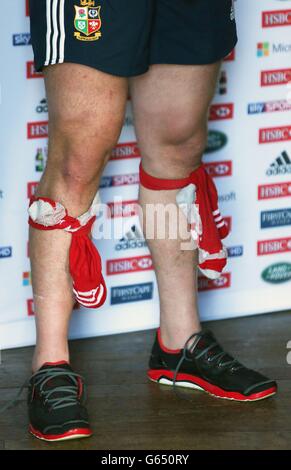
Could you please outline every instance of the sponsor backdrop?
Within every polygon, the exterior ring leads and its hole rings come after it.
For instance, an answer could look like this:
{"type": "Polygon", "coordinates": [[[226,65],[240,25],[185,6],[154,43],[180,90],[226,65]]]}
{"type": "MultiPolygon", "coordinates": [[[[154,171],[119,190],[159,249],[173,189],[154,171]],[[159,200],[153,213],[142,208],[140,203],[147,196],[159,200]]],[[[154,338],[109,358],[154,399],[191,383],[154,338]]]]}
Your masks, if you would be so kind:
{"type": "MultiPolygon", "coordinates": [[[[199,276],[199,302],[203,319],[228,318],[290,308],[291,268],[291,107],[289,82],[291,78],[291,0],[239,0],[235,2],[240,41],[234,52],[224,60],[209,118],[209,139],[204,161],[219,190],[221,211],[232,228],[227,241],[229,260],[226,272],[215,282],[199,276]]],[[[27,209],[28,199],[34,191],[45,167],[47,154],[47,107],[42,76],[35,72],[29,32],[29,17],[24,0],[9,1],[9,21],[3,21],[1,28],[1,104],[0,127],[1,136],[0,197],[0,296],[1,348],[32,344],[35,340],[28,242],[27,209]]],[[[97,242],[103,258],[108,290],[107,303],[99,310],[76,309],[73,315],[70,334],[72,338],[146,329],[158,325],[159,317],[158,291],[149,251],[141,235],[135,211],[135,203],[138,193],[138,168],[140,159],[129,101],[120,140],[104,173],[101,194],[103,202],[108,203],[110,208],[108,223],[114,218],[123,222],[123,232],[114,240],[97,242]],[[116,196],[122,197],[122,202],[113,203],[116,196]]]]}

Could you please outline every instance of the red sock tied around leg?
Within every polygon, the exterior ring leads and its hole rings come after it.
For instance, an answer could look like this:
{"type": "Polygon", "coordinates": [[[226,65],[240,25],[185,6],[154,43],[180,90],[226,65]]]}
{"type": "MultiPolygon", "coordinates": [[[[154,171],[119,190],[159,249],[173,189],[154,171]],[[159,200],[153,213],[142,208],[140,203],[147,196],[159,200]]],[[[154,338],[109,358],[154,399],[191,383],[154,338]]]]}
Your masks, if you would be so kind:
{"type": "Polygon", "coordinates": [[[100,255],[92,240],[88,237],[96,218],[97,205],[101,203],[97,194],[92,205],[88,212],[77,218],[69,216],[66,209],[59,203],[47,198],[38,198],[32,197],[30,201],[29,212],[29,225],[40,230],[52,230],[61,229],[71,233],[72,237],[69,255],[69,262],[70,272],[73,282],[73,291],[78,303],[88,308],[97,308],[104,304],[107,294],[105,282],[102,273],[102,265],[100,255]]]}
{"type": "Polygon", "coordinates": [[[227,252],[221,241],[228,235],[228,229],[222,217],[218,208],[218,197],[216,188],[212,179],[208,174],[203,164],[202,164],[186,178],[173,180],[156,178],[146,173],[140,164],[140,183],[146,188],[153,190],[167,190],[180,189],[176,197],[177,203],[187,218],[189,225],[190,223],[192,237],[197,244],[199,252],[199,270],[207,277],[213,279],[218,278],[226,265],[227,257],[227,252]]]}

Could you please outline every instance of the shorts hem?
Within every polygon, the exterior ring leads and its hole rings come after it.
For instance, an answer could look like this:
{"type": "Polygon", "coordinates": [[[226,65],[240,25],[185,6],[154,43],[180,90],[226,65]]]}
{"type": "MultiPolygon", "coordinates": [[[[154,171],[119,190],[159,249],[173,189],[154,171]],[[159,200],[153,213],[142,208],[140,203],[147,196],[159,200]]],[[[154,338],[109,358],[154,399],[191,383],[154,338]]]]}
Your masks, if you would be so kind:
{"type": "Polygon", "coordinates": [[[210,65],[222,60],[229,55],[236,45],[238,41],[237,37],[228,47],[218,53],[208,57],[208,58],[196,60],[194,59],[187,59],[179,58],[178,60],[170,58],[164,58],[160,60],[159,58],[154,58],[150,60],[150,65],[186,65],[184,66],[191,65],[210,65]]]}
{"type": "Polygon", "coordinates": [[[35,68],[37,72],[42,72],[45,67],[67,63],[71,63],[79,65],[83,65],[108,74],[119,77],[128,78],[144,74],[148,71],[149,67],[148,65],[145,67],[134,70],[127,71],[129,70],[116,69],[96,64],[93,64],[83,60],[79,60],[71,58],[67,58],[62,62],[44,64],[43,62],[39,63],[36,62],[35,68]]]}

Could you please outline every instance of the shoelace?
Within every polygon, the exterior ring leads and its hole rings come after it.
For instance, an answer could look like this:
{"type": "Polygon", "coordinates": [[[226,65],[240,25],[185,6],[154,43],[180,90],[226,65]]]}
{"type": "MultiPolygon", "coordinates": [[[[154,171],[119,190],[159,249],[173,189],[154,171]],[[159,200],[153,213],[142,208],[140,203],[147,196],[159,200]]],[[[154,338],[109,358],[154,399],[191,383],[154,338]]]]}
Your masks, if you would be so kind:
{"type": "Polygon", "coordinates": [[[54,368],[39,370],[31,376],[29,380],[26,380],[19,390],[15,398],[9,402],[3,407],[0,410],[0,414],[2,413],[17,403],[24,389],[29,386],[30,380],[34,378],[34,386],[39,387],[39,392],[45,403],[49,405],[51,409],[59,409],[74,405],[78,402],[79,380],[83,381],[83,377],[76,373],[66,370],[68,369],[54,368]],[[62,385],[48,388],[47,390],[44,389],[45,385],[52,379],[59,377],[63,377],[65,376],[72,380],[73,384],[66,386],[62,385]],[[62,392],[65,396],[57,397],[53,397],[54,393],[62,392]]]}
{"type": "MultiPolygon", "coordinates": [[[[199,341],[204,335],[203,333],[194,333],[189,337],[184,346],[181,359],[179,361],[174,373],[173,384],[173,389],[177,396],[182,398],[189,399],[189,398],[179,392],[176,384],[177,380],[177,376],[180,370],[182,363],[185,361],[191,362],[193,359],[196,360],[201,358],[206,355],[210,351],[219,345],[215,340],[209,345],[203,349],[198,352],[200,353],[195,353],[195,348],[199,341]],[[194,339],[194,340],[189,348],[189,343],[194,339]]],[[[222,351],[207,358],[208,362],[212,363],[216,362],[219,368],[230,369],[234,371],[244,367],[235,359],[233,358],[223,362],[223,358],[227,357],[231,357],[228,353],[222,350],[222,351]]]]}

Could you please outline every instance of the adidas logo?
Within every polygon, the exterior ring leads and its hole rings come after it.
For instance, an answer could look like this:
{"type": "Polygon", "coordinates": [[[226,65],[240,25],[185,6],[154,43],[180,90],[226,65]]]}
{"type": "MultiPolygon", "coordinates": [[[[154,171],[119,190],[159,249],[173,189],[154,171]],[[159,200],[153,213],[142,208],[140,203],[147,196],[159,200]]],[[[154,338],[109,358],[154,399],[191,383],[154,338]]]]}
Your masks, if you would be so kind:
{"type": "Polygon", "coordinates": [[[269,167],[266,172],[267,177],[268,176],[281,175],[291,173],[291,160],[287,152],[283,151],[275,160],[269,167]]]}
{"type": "Polygon", "coordinates": [[[147,247],[146,242],[140,229],[134,225],[130,228],[130,229],[119,241],[114,248],[118,251],[130,249],[143,248],[147,247]]]}

